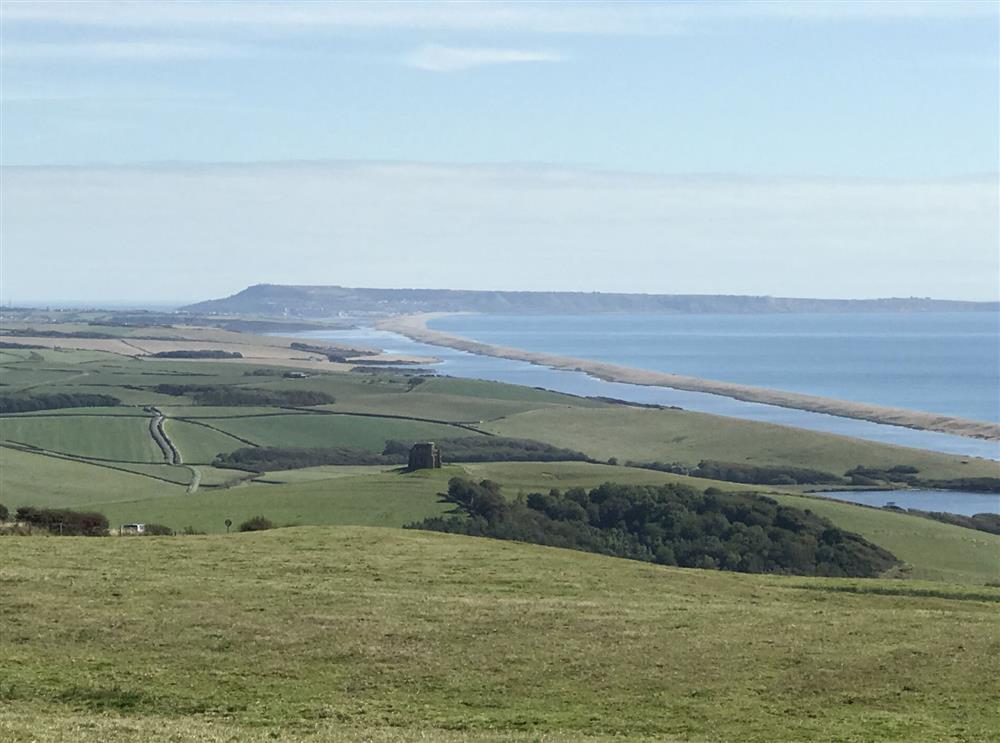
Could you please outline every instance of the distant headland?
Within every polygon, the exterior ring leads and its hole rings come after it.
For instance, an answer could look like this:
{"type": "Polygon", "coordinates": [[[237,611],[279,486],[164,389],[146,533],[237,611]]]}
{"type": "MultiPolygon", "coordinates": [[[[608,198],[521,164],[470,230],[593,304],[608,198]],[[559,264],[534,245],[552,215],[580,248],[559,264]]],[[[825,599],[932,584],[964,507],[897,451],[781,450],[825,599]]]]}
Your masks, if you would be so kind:
{"type": "Polygon", "coordinates": [[[596,314],[700,314],[859,313],[1000,311],[1000,302],[978,302],[922,298],[836,299],[787,298],[764,296],[656,294],[548,291],[490,291],[468,290],[354,288],[335,286],[308,286],[257,284],[225,298],[200,302],[183,307],[181,311],[233,315],[275,316],[318,319],[349,315],[383,316],[435,312],[468,312],[500,314],[553,315],[596,314]]]}

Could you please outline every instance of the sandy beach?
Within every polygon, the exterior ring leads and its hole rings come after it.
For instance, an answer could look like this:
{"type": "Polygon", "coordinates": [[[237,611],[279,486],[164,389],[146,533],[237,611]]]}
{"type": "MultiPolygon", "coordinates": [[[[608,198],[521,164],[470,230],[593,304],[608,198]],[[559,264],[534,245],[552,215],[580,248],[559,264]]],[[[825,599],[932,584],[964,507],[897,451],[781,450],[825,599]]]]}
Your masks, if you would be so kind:
{"type": "Polygon", "coordinates": [[[482,355],[517,360],[561,370],[580,371],[602,380],[715,394],[741,400],[892,425],[989,440],[1000,440],[1000,425],[992,423],[920,411],[855,402],[634,368],[614,364],[488,344],[430,329],[426,325],[430,320],[450,313],[427,313],[389,318],[378,323],[380,329],[399,333],[416,341],[482,355]]]}

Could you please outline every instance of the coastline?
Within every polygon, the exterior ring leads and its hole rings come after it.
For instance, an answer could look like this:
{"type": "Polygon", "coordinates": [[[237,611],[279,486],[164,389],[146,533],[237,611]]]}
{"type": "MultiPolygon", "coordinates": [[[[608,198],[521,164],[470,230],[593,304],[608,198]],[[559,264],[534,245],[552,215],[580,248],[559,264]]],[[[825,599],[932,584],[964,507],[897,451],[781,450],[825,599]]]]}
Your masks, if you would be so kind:
{"type": "Polygon", "coordinates": [[[862,420],[877,423],[1000,442],[1000,424],[920,411],[869,404],[751,386],[623,366],[615,364],[482,343],[474,340],[430,329],[426,326],[430,320],[452,314],[443,312],[407,315],[388,318],[377,323],[376,328],[398,333],[416,341],[480,355],[498,357],[568,371],[580,371],[604,381],[662,387],[719,395],[739,400],[862,420]]]}

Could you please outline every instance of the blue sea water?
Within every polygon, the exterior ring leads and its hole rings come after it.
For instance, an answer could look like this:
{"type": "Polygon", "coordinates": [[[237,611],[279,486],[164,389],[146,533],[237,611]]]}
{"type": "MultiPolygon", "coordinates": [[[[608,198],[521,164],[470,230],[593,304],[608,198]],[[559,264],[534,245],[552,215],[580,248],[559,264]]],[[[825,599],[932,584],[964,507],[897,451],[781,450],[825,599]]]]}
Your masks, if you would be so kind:
{"type": "Polygon", "coordinates": [[[431,322],[430,327],[487,343],[603,361],[628,366],[835,398],[932,412],[985,421],[1000,422],[1000,313],[802,314],[746,315],[530,316],[463,315],[442,317],[431,322]]]}

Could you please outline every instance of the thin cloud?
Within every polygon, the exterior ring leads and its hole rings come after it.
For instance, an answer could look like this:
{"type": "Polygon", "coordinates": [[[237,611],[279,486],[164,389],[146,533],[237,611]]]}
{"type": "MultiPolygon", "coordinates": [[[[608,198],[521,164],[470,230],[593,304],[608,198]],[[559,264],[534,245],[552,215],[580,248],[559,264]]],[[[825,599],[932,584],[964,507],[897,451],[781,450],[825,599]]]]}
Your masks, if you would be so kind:
{"type": "Polygon", "coordinates": [[[167,27],[255,28],[268,31],[308,32],[319,28],[516,31],[559,34],[632,35],[663,35],[689,32],[701,22],[779,19],[822,22],[831,21],[997,18],[997,4],[981,0],[764,0],[753,2],[592,3],[584,2],[545,3],[541,2],[305,2],[301,0],[282,2],[151,2],[95,1],[59,2],[7,0],[2,7],[5,22],[36,22],[113,28],[134,27],[161,29],[167,27]]]}
{"type": "Polygon", "coordinates": [[[552,51],[473,47],[450,47],[438,45],[426,45],[417,49],[405,57],[403,61],[406,66],[434,72],[446,72],[463,70],[488,65],[523,63],[558,62],[566,59],[561,55],[552,51]]]}
{"type": "Polygon", "coordinates": [[[174,41],[103,41],[80,43],[21,43],[5,44],[0,52],[3,58],[32,60],[43,59],[144,60],[200,59],[238,56],[244,52],[235,45],[226,44],[174,41]]]}

